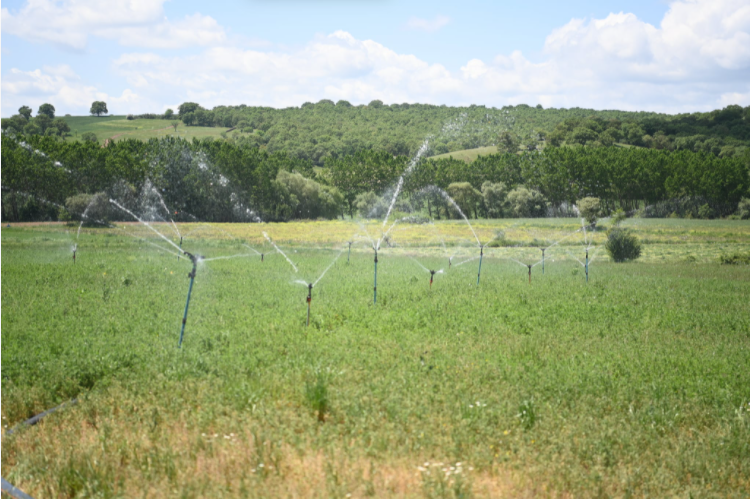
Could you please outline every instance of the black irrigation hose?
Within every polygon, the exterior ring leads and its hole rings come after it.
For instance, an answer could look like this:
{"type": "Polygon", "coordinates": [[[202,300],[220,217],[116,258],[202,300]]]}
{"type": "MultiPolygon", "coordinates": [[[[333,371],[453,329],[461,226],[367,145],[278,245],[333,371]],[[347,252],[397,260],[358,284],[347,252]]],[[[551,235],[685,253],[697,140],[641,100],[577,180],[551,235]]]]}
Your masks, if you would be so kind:
{"type": "MultiPolygon", "coordinates": [[[[28,426],[32,426],[38,423],[44,417],[68,405],[72,405],[77,403],[77,399],[72,399],[72,400],[38,414],[27,420],[14,426],[13,428],[5,432],[5,436],[9,436],[18,431],[21,427],[28,426]]],[[[1,478],[1,488],[2,492],[7,494],[16,499],[33,499],[33,498],[11,484],[3,478],[1,478]]]]}

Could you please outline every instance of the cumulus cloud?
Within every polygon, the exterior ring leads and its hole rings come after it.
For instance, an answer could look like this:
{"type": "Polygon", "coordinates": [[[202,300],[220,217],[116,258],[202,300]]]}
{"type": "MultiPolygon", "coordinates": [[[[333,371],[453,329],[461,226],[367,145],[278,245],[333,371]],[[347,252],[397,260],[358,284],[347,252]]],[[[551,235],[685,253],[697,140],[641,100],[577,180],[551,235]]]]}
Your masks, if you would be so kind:
{"type": "MultiPolygon", "coordinates": [[[[171,24],[172,34],[151,31],[155,38],[146,44],[149,49],[122,54],[112,62],[111,69],[127,83],[129,95],[117,97],[135,113],[164,109],[159,103],[191,100],[208,107],[224,104],[268,105],[278,107],[297,106],[306,101],[346,99],[354,103],[366,103],[376,98],[388,102],[423,102],[454,105],[483,104],[494,106],[523,103],[559,107],[582,107],[673,112],[707,110],[733,103],[750,105],[750,8],[744,0],[686,0],[673,2],[659,26],[649,24],[628,13],[613,13],[602,19],[574,19],[550,33],[545,41],[543,55],[534,61],[517,51],[488,60],[472,59],[454,72],[442,65],[397,52],[373,40],[359,40],[344,30],[318,36],[303,45],[291,48],[241,47],[228,41],[206,42],[207,47],[177,55],[158,49],[173,46],[152,41],[174,37],[173,44],[185,43],[178,34],[195,24],[209,32],[224,33],[214,21],[198,16],[187,17],[184,23],[171,24]]],[[[33,71],[12,70],[3,77],[3,104],[22,94],[64,96],[73,104],[76,94],[84,102],[97,92],[61,69],[45,68],[33,71]],[[61,92],[62,87],[73,89],[70,93],[61,92]]],[[[137,47],[138,32],[121,27],[117,38],[137,47]]]]}
{"type": "Polygon", "coordinates": [[[16,13],[12,13],[5,7],[1,12],[3,32],[21,37],[26,40],[39,43],[50,43],[63,48],[81,51],[87,47],[89,36],[95,36],[118,41],[121,45],[128,46],[156,48],[181,48],[195,46],[206,46],[226,42],[226,32],[212,17],[195,14],[173,23],[166,18],[163,8],[164,0],[109,0],[104,4],[98,0],[67,0],[60,2],[52,0],[29,0],[27,4],[16,13]]]}
{"type": "Polygon", "coordinates": [[[129,89],[123,90],[119,96],[110,95],[84,83],[78,75],[67,64],[57,66],[46,66],[41,69],[29,71],[22,71],[15,68],[4,75],[1,86],[3,98],[2,103],[2,112],[5,117],[15,114],[21,105],[30,105],[34,110],[43,103],[50,102],[54,104],[59,114],[75,110],[79,114],[87,114],[92,102],[98,100],[102,100],[108,103],[111,109],[116,109],[120,112],[125,113],[140,109],[145,105],[154,104],[146,101],[140,96],[129,89]]]}
{"type": "Polygon", "coordinates": [[[409,19],[406,25],[408,29],[425,31],[428,32],[433,32],[437,31],[448,24],[450,21],[449,17],[438,15],[432,20],[413,17],[409,19]]]}

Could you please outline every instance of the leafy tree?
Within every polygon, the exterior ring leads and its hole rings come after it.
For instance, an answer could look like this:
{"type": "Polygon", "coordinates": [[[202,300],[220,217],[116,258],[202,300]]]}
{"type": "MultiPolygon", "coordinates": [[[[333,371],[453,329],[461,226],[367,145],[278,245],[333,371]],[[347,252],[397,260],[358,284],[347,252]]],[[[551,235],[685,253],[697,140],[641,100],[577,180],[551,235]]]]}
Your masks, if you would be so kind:
{"type": "Polygon", "coordinates": [[[175,121],[177,120],[171,122],[171,126],[173,127],[175,132],[176,132],[179,124],[179,121],[175,121]]]}
{"type": "MultiPolygon", "coordinates": [[[[469,217],[471,217],[473,213],[475,219],[477,216],[477,209],[482,200],[482,193],[476,189],[475,190],[469,182],[455,182],[457,183],[452,183],[447,187],[446,191],[460,208],[463,213],[469,217]]],[[[458,217],[459,213],[454,213],[454,216],[458,217]]],[[[451,211],[455,210],[455,208],[451,206],[451,211]]]]}
{"type": "Polygon", "coordinates": [[[48,103],[43,103],[39,108],[37,115],[41,115],[42,114],[47,116],[51,119],[55,119],[55,110],[54,106],[48,103]]]}
{"type": "Polygon", "coordinates": [[[522,187],[519,187],[509,192],[507,197],[512,215],[519,218],[530,218],[543,217],[546,215],[548,204],[546,198],[539,192],[535,190],[522,187]]]}
{"type": "Polygon", "coordinates": [[[165,111],[164,115],[164,119],[171,119],[174,114],[174,111],[170,108],[169,108],[165,111]]]}
{"type": "Polygon", "coordinates": [[[180,115],[183,122],[186,126],[190,126],[196,123],[196,117],[194,112],[188,112],[180,115]]]}
{"type": "Polygon", "coordinates": [[[385,215],[387,208],[384,201],[380,198],[372,191],[368,191],[357,195],[354,203],[360,216],[364,218],[379,218],[385,215]]]}
{"type": "Polygon", "coordinates": [[[181,118],[186,114],[195,112],[200,106],[196,103],[190,102],[185,102],[178,106],[178,114],[181,118]]]}
{"type": "Polygon", "coordinates": [[[57,118],[52,121],[51,126],[58,130],[58,134],[64,138],[71,131],[70,127],[66,121],[62,118],[57,118]]]}
{"type": "Polygon", "coordinates": [[[499,153],[517,153],[521,140],[517,135],[512,133],[508,131],[504,131],[499,134],[498,139],[498,143],[497,147],[499,153]]]}
{"type": "Polygon", "coordinates": [[[91,132],[86,132],[81,135],[81,139],[86,142],[98,142],[98,139],[95,133],[91,132]]]}
{"type": "Polygon", "coordinates": [[[19,114],[24,117],[28,120],[31,118],[32,110],[29,106],[24,105],[19,108],[19,114]]]}
{"type": "Polygon", "coordinates": [[[577,201],[577,205],[580,213],[586,220],[588,224],[594,224],[597,220],[598,216],[600,215],[601,209],[600,199],[595,197],[586,197],[577,201]]]}
{"type": "Polygon", "coordinates": [[[90,110],[90,114],[100,116],[103,114],[108,114],[107,104],[102,101],[94,101],[91,106],[90,110]]]}
{"type": "Polygon", "coordinates": [[[504,182],[493,183],[489,181],[485,181],[482,185],[481,190],[483,198],[486,215],[489,218],[502,218],[508,208],[507,199],[508,190],[504,182]]]}
{"type": "Polygon", "coordinates": [[[23,133],[27,135],[38,135],[43,133],[43,128],[35,121],[30,122],[25,125],[23,129],[23,133]]]}
{"type": "Polygon", "coordinates": [[[743,197],[738,204],[737,213],[741,219],[750,219],[750,199],[743,197]]]}

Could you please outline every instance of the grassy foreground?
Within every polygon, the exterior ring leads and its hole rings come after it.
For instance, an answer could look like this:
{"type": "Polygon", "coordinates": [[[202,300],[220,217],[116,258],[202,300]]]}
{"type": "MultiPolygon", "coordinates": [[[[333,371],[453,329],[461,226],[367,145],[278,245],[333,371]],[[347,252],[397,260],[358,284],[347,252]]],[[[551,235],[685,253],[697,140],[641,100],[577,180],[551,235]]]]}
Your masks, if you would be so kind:
{"type": "MultiPolygon", "coordinates": [[[[458,265],[476,253],[465,225],[454,222],[394,228],[393,239],[403,248],[382,250],[378,260],[378,305],[372,305],[373,253],[356,245],[349,264],[341,243],[365,229],[344,221],[272,225],[181,225],[185,248],[208,257],[250,255],[199,264],[182,350],[176,349],[191,265],[152,245],[169,245],[140,225],[110,230],[83,229],[75,266],[70,256],[76,230],[57,225],[2,229],[2,428],[76,396],[80,402],[2,440],[2,476],[35,497],[149,497],[388,496],[421,497],[615,496],[746,497],[750,492],[750,266],[718,266],[715,255],[749,247],[750,223],[644,220],[629,222],[646,243],[642,263],[611,264],[600,254],[592,265],[588,285],[579,262],[582,234],[571,236],[548,252],[544,276],[536,266],[529,286],[526,269],[508,257],[534,264],[539,249],[515,246],[489,249],[483,261],[481,283],[476,287],[477,261],[458,265]],[[311,325],[305,328],[307,289],[294,280],[314,281],[339,256],[313,291],[311,325]],[[261,236],[265,229],[299,268],[297,273],[261,236]],[[445,270],[429,288],[429,274],[418,265],[445,270]],[[242,244],[246,242],[265,254],[264,262],[242,244]],[[447,256],[456,253],[453,267],[447,269],[447,256]]],[[[577,228],[575,220],[503,221],[475,223],[483,243],[502,231],[506,239],[524,245],[556,241],[577,228]]],[[[176,236],[166,224],[156,227],[174,241],[176,236]]],[[[373,222],[366,231],[377,235],[379,225],[373,222]]],[[[588,235],[601,244],[603,232],[588,235]]]]}

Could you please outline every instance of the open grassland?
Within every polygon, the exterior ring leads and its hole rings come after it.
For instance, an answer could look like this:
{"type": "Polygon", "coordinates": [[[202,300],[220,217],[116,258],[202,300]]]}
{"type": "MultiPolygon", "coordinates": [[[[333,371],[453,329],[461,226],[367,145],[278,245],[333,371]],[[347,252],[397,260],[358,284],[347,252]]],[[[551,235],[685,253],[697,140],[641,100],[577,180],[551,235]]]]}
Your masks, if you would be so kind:
{"type": "Polygon", "coordinates": [[[432,156],[431,159],[444,159],[451,158],[464,161],[468,163],[472,162],[477,159],[480,155],[497,154],[497,146],[487,146],[471,149],[461,150],[443,154],[432,156]]]}
{"type": "MultiPolygon", "coordinates": [[[[397,225],[378,257],[378,303],[373,306],[373,257],[365,241],[354,246],[349,263],[343,243],[358,234],[380,235],[380,223],[322,222],[251,225],[180,224],[184,249],[209,257],[244,255],[199,264],[182,350],[176,349],[188,281],[189,263],[155,247],[169,245],[144,226],[121,224],[115,229],[82,229],[47,224],[2,230],[2,407],[3,429],[75,396],[80,402],[2,440],[2,476],[37,497],[376,496],[429,497],[569,496],[746,497],[750,492],[750,266],[718,265],[717,255],[750,248],[750,223],[737,221],[627,220],[645,242],[643,262],[612,264],[600,250],[593,261],[588,285],[580,263],[584,237],[577,220],[479,220],[474,227],[482,243],[502,235],[503,245],[485,250],[480,285],[476,287],[477,261],[460,264],[478,252],[467,225],[452,221],[423,225],[397,225]],[[294,280],[313,281],[339,256],[313,290],[311,325],[305,328],[307,289],[294,280]],[[548,250],[544,274],[535,266],[530,286],[524,264],[538,261],[539,248],[572,235],[548,250]],[[264,241],[264,230],[288,253],[298,273],[264,241]],[[431,287],[422,267],[444,270],[431,287]],[[77,264],[72,264],[71,247],[78,242],[77,264]],[[245,243],[266,254],[263,262],[245,243]]],[[[178,235],[165,223],[154,226],[175,242],[178,235]]],[[[601,246],[603,231],[585,234],[601,246]]]]}
{"type": "Polygon", "coordinates": [[[161,138],[167,136],[175,136],[190,140],[195,137],[201,139],[207,137],[220,138],[220,134],[229,129],[220,127],[186,127],[180,121],[176,133],[171,123],[178,120],[141,119],[127,120],[125,116],[108,116],[106,117],[64,117],[70,127],[72,136],[66,140],[80,140],[82,134],[86,132],[93,132],[101,144],[107,139],[118,141],[124,139],[134,139],[146,141],[152,138],[161,138]]]}

